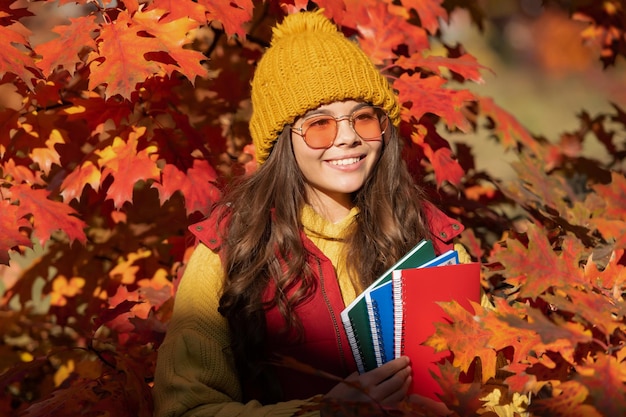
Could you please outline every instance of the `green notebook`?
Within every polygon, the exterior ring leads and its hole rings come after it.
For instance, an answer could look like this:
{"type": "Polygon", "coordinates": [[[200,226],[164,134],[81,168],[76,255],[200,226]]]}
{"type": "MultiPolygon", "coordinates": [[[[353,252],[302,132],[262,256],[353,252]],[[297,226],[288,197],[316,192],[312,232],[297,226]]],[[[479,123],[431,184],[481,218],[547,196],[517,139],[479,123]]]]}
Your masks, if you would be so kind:
{"type": "Polygon", "coordinates": [[[373,283],[359,295],[341,313],[341,319],[346,332],[355,361],[357,365],[357,369],[361,373],[368,371],[377,367],[377,364],[365,294],[380,285],[391,280],[392,272],[399,269],[416,268],[432,259],[436,257],[432,242],[428,240],[422,240],[403,257],[384,273],[373,283]]]}

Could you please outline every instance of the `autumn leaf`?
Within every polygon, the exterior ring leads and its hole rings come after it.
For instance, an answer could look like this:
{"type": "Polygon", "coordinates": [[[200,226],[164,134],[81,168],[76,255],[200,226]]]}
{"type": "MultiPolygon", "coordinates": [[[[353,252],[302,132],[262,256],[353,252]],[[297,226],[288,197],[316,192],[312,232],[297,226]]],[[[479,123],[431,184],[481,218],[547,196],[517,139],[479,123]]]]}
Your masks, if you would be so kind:
{"type": "Polygon", "coordinates": [[[507,249],[500,248],[494,251],[490,258],[490,262],[500,262],[504,267],[508,283],[519,289],[519,297],[534,299],[541,296],[549,289],[554,287],[564,289],[577,284],[585,286],[583,271],[578,266],[576,260],[568,259],[566,254],[556,254],[545,235],[545,231],[539,225],[529,224],[528,229],[528,246],[526,247],[516,239],[506,239],[507,249]]]}
{"type": "Polygon", "coordinates": [[[65,276],[59,275],[52,281],[52,288],[50,304],[54,306],[61,307],[67,304],[67,297],[73,297],[77,295],[85,285],[85,279],[81,277],[73,277],[68,280],[65,276]]]}
{"type": "Polygon", "coordinates": [[[552,381],[553,397],[545,399],[538,398],[531,401],[530,411],[539,414],[537,415],[556,416],[581,417],[603,417],[593,406],[585,404],[588,394],[588,389],[583,385],[576,381],[552,381]]]}
{"type": "MultiPolygon", "coordinates": [[[[410,116],[419,121],[426,113],[432,113],[442,118],[448,127],[453,130],[456,128],[466,132],[470,130],[470,125],[468,121],[461,110],[470,102],[476,100],[475,96],[468,90],[455,90],[442,88],[446,80],[437,76],[433,76],[426,78],[421,78],[418,74],[410,75],[404,74],[394,81],[393,85],[399,92],[399,100],[403,103],[412,103],[406,114],[403,112],[403,118],[410,116]]],[[[410,120],[405,119],[405,121],[410,122],[410,120]]]]}
{"type": "Polygon", "coordinates": [[[161,19],[161,23],[169,22],[187,18],[192,19],[199,23],[203,24],[207,22],[206,13],[206,8],[194,1],[190,0],[155,0],[144,10],[147,12],[156,9],[167,11],[167,13],[161,19]]]}
{"type": "Polygon", "coordinates": [[[493,132],[501,142],[505,149],[512,149],[516,147],[518,143],[528,148],[537,155],[540,154],[539,147],[537,142],[528,131],[514,116],[498,106],[492,98],[484,97],[480,97],[479,102],[480,110],[481,114],[496,122],[493,132]]]}
{"type": "Polygon", "coordinates": [[[428,144],[423,146],[425,156],[426,156],[433,166],[437,186],[440,187],[446,182],[455,185],[460,185],[465,172],[458,162],[453,156],[451,149],[443,147],[436,150],[433,150],[428,144]]]}
{"type": "Polygon", "coordinates": [[[447,11],[442,6],[443,0],[403,0],[403,4],[405,7],[413,9],[420,17],[421,24],[429,33],[434,34],[438,31],[440,26],[439,22],[440,18],[443,22],[447,22],[448,18],[447,11]]]}
{"type": "Polygon", "coordinates": [[[77,240],[83,244],[86,240],[86,236],[84,230],[86,224],[76,216],[77,212],[69,206],[63,203],[49,199],[50,192],[43,189],[34,189],[26,184],[15,184],[10,188],[13,201],[19,201],[18,209],[16,212],[18,219],[23,217],[32,216],[32,229],[33,235],[39,242],[43,246],[56,230],[61,230],[66,233],[71,242],[77,240]]]}
{"type": "Polygon", "coordinates": [[[198,28],[198,22],[189,18],[184,17],[174,20],[160,21],[166,11],[154,9],[146,12],[138,12],[133,17],[133,21],[156,38],[162,45],[161,49],[169,55],[176,63],[176,65],[162,64],[169,75],[175,70],[182,74],[194,84],[197,77],[208,77],[208,69],[204,67],[201,62],[207,59],[201,52],[191,49],[182,48],[183,46],[189,44],[194,38],[188,35],[191,31],[198,28]]]}
{"type": "Polygon", "coordinates": [[[100,34],[96,40],[98,46],[98,50],[89,54],[88,61],[91,72],[89,80],[89,89],[93,90],[104,83],[106,87],[104,95],[110,97],[118,94],[127,99],[135,91],[138,84],[155,75],[165,75],[165,72],[157,62],[146,59],[145,55],[150,52],[158,52],[163,51],[164,47],[156,38],[140,36],[139,32],[145,29],[141,26],[136,24],[124,10],[118,16],[116,20],[102,26],[100,34]]]}
{"type": "Polygon", "coordinates": [[[85,161],[84,163],[76,168],[65,177],[60,187],[63,200],[67,203],[74,199],[80,201],[83,190],[89,184],[94,191],[99,191],[101,183],[102,175],[100,170],[92,161],[85,161]]]}
{"type": "Polygon", "coordinates": [[[159,190],[159,196],[162,205],[176,192],[181,192],[185,199],[187,215],[189,215],[197,211],[207,215],[211,206],[220,197],[220,192],[214,183],[217,178],[217,174],[207,161],[195,159],[192,167],[185,173],[178,169],[175,165],[167,164],[162,171],[162,178],[161,183],[154,183],[153,187],[159,190]]]}
{"type": "Polygon", "coordinates": [[[580,383],[588,389],[590,395],[593,399],[593,404],[598,411],[603,416],[611,416],[626,415],[626,403],[623,398],[626,398],[626,363],[617,361],[616,357],[600,353],[597,358],[588,357],[583,364],[576,366],[576,374],[573,379],[580,383]]]}
{"type": "Polygon", "coordinates": [[[113,180],[106,193],[108,199],[113,200],[115,208],[119,209],[127,202],[132,202],[134,185],[139,181],[160,180],[160,172],[156,163],[156,147],[149,146],[140,151],[137,150],[138,140],[145,132],[145,127],[140,127],[130,134],[127,142],[118,136],[113,140],[113,144],[95,153],[99,156],[98,164],[102,169],[102,179],[111,176],[113,180]]]}
{"type": "MultiPolygon", "coordinates": [[[[476,356],[481,358],[483,382],[496,375],[496,351],[487,343],[491,335],[490,330],[485,328],[475,319],[475,315],[470,313],[457,302],[453,301],[437,303],[454,323],[434,323],[436,332],[428,338],[425,344],[432,347],[438,352],[449,350],[455,353],[452,364],[463,372],[467,372],[476,356]]],[[[476,312],[481,310],[479,305],[472,302],[472,306],[476,312]]]]}
{"type": "Polygon", "coordinates": [[[8,200],[2,199],[0,202],[0,211],[2,214],[0,217],[0,264],[9,265],[9,251],[16,246],[31,246],[30,239],[19,229],[30,228],[30,223],[25,219],[18,215],[18,206],[13,204],[8,200]]]}
{"type": "Polygon", "coordinates": [[[37,63],[37,67],[41,69],[44,75],[48,76],[59,67],[65,69],[72,75],[74,75],[77,65],[82,63],[80,55],[87,50],[96,50],[96,43],[94,39],[94,33],[99,30],[99,26],[96,22],[96,18],[92,15],[80,16],[75,18],[69,17],[69,24],[54,27],[52,31],[60,36],[50,40],[34,47],[35,52],[42,57],[37,63]]]}
{"type": "Polygon", "coordinates": [[[236,35],[243,40],[246,34],[245,23],[249,22],[252,18],[253,5],[252,0],[234,0],[218,2],[209,0],[198,0],[198,4],[205,7],[209,15],[210,20],[215,19],[222,23],[225,32],[229,35],[236,35]]]}
{"type": "Polygon", "coordinates": [[[606,210],[604,214],[607,219],[621,220],[626,221],[626,210],[623,209],[626,207],[626,176],[614,171],[611,174],[611,184],[598,184],[591,186],[597,194],[598,193],[605,202],[606,206],[606,210]]]}
{"type": "Polygon", "coordinates": [[[452,58],[432,55],[424,56],[422,51],[408,57],[404,56],[399,57],[394,64],[404,69],[411,70],[417,68],[425,69],[435,74],[443,77],[445,74],[440,68],[447,69],[459,75],[464,79],[473,81],[477,83],[484,83],[480,70],[488,70],[488,68],[479,64],[476,58],[468,54],[464,54],[458,57],[452,58]]]}
{"type": "Polygon", "coordinates": [[[32,80],[37,76],[30,70],[36,68],[35,62],[29,53],[30,44],[27,38],[33,34],[24,26],[20,22],[15,22],[8,26],[0,26],[0,47],[3,52],[0,55],[0,80],[7,73],[11,73],[16,75],[32,89],[33,85],[32,80]]]}
{"type": "Polygon", "coordinates": [[[33,162],[37,163],[39,167],[43,172],[44,174],[48,175],[53,164],[61,165],[60,156],[58,152],[55,148],[55,145],[66,143],[61,133],[57,129],[53,129],[49,137],[45,142],[46,148],[36,148],[31,151],[31,157],[33,162]]]}

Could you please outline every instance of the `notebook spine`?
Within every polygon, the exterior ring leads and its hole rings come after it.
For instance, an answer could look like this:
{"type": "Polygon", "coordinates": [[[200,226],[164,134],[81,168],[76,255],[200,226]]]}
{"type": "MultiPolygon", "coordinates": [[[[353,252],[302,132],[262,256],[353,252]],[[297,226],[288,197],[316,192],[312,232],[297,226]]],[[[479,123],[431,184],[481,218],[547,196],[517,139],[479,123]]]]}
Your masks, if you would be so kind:
{"type": "Polygon", "coordinates": [[[378,305],[377,301],[371,298],[371,313],[369,316],[370,322],[370,326],[372,330],[374,350],[377,364],[378,367],[387,362],[385,351],[383,344],[381,323],[378,305]]]}
{"type": "Polygon", "coordinates": [[[359,339],[355,336],[353,322],[351,317],[348,321],[344,321],[344,326],[348,340],[357,368],[358,372],[361,374],[365,372],[365,368],[363,360],[363,353],[359,339]]]}
{"type": "Polygon", "coordinates": [[[392,279],[393,301],[394,309],[394,357],[399,358],[404,352],[405,329],[404,322],[404,307],[402,281],[402,275],[400,271],[394,271],[392,279]]]}

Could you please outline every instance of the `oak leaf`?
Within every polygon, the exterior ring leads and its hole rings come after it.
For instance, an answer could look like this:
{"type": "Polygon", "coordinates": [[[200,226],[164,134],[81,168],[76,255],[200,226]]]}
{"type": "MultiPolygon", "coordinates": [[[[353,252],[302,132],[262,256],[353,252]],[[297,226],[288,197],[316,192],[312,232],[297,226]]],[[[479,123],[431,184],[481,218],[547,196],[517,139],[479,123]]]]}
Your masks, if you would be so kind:
{"type": "Polygon", "coordinates": [[[146,12],[155,9],[167,10],[167,14],[162,17],[161,22],[168,22],[186,18],[192,19],[199,23],[203,24],[207,22],[206,13],[206,8],[194,1],[188,0],[153,0],[145,10],[146,12]]]}
{"type": "Polygon", "coordinates": [[[451,130],[457,128],[465,132],[469,131],[471,127],[469,122],[460,110],[471,102],[476,100],[475,96],[468,90],[456,90],[443,88],[446,80],[437,76],[422,78],[417,74],[409,75],[405,73],[393,82],[393,87],[398,90],[400,103],[411,103],[410,107],[402,117],[413,116],[418,122],[426,113],[432,113],[442,118],[451,130]]]}
{"type": "Polygon", "coordinates": [[[65,69],[72,75],[75,73],[77,65],[82,63],[80,55],[87,50],[96,50],[96,43],[94,39],[94,33],[99,30],[100,26],[96,23],[96,18],[92,15],[75,17],[68,18],[70,24],[57,26],[51,30],[60,36],[50,40],[34,47],[35,52],[42,57],[37,63],[37,67],[41,69],[44,75],[48,76],[59,67],[65,69]]]}
{"type": "Polygon", "coordinates": [[[9,251],[18,246],[31,246],[31,242],[27,235],[26,235],[19,229],[30,228],[30,224],[26,219],[19,216],[18,213],[19,207],[13,204],[8,200],[2,199],[0,202],[0,211],[2,214],[0,217],[0,264],[9,265],[9,251]]]}
{"type": "Polygon", "coordinates": [[[93,90],[100,85],[106,84],[104,96],[109,97],[119,94],[124,98],[130,98],[131,93],[135,91],[138,84],[155,75],[165,75],[165,72],[157,62],[146,59],[146,53],[164,51],[164,45],[153,37],[140,36],[140,32],[144,29],[141,25],[137,25],[126,11],[121,11],[114,22],[103,25],[97,40],[98,50],[89,54],[88,62],[91,72],[89,79],[89,89],[93,90]]]}
{"type": "Polygon", "coordinates": [[[546,231],[538,225],[528,224],[528,246],[526,247],[516,239],[507,239],[507,248],[495,248],[490,258],[490,262],[500,262],[504,267],[508,283],[519,289],[519,297],[535,299],[543,294],[552,287],[565,288],[576,284],[585,285],[583,270],[578,267],[578,263],[574,259],[569,259],[567,253],[556,254],[546,236],[546,231]]]}
{"type": "Polygon", "coordinates": [[[443,0],[403,0],[402,5],[408,8],[411,8],[419,15],[421,24],[430,34],[434,34],[439,30],[440,24],[439,22],[440,18],[443,22],[447,22],[448,18],[448,13],[442,6],[443,0]]]}
{"type": "Polygon", "coordinates": [[[63,203],[49,199],[50,192],[43,189],[34,189],[26,184],[15,184],[10,188],[12,201],[19,201],[19,205],[16,214],[17,219],[28,216],[32,216],[32,231],[33,235],[43,247],[54,232],[61,230],[66,233],[72,243],[75,240],[85,244],[86,238],[84,230],[86,224],[76,216],[77,212],[69,206],[63,203]]]}
{"type": "Polygon", "coordinates": [[[35,60],[29,55],[30,44],[27,38],[33,34],[24,26],[20,22],[15,22],[8,26],[0,26],[0,48],[3,52],[0,55],[0,80],[7,73],[14,74],[23,81],[32,89],[33,87],[33,78],[36,78],[34,71],[36,67],[35,60]]]}
{"type": "Polygon", "coordinates": [[[138,138],[145,133],[145,127],[141,127],[130,133],[127,142],[119,137],[114,138],[113,143],[105,148],[95,152],[99,156],[98,165],[103,169],[102,174],[103,181],[106,177],[111,176],[113,180],[106,193],[107,199],[113,200],[115,208],[119,209],[127,202],[132,202],[134,185],[139,181],[160,180],[160,172],[156,163],[156,147],[150,146],[138,151],[138,138]]]}
{"type": "Polygon", "coordinates": [[[102,174],[99,168],[92,162],[88,160],[76,168],[65,177],[60,187],[63,200],[67,203],[74,199],[80,201],[83,190],[89,184],[94,191],[98,191],[100,187],[102,178],[102,174]]]}
{"type": "Polygon", "coordinates": [[[505,148],[505,149],[515,149],[518,143],[534,151],[535,155],[539,154],[537,142],[528,131],[515,117],[496,104],[492,98],[482,97],[479,99],[480,113],[495,122],[494,132],[505,148]]]}
{"type": "Polygon", "coordinates": [[[218,20],[223,26],[225,32],[229,35],[237,35],[240,39],[245,39],[246,31],[243,24],[249,22],[252,18],[252,14],[254,6],[252,0],[238,0],[222,1],[198,0],[198,3],[206,8],[210,20],[218,20]]]}
{"type": "Polygon", "coordinates": [[[179,192],[185,197],[185,208],[188,216],[197,211],[204,214],[208,214],[210,207],[220,197],[220,192],[214,183],[217,178],[217,174],[206,160],[195,159],[191,168],[185,173],[172,164],[167,164],[162,171],[162,178],[161,183],[154,183],[153,187],[159,191],[160,204],[164,204],[175,192],[179,192]]]}
{"type": "Polygon", "coordinates": [[[574,380],[582,384],[587,388],[596,408],[602,416],[611,416],[626,415],[626,378],[626,363],[620,362],[613,356],[600,353],[596,358],[588,357],[584,364],[576,366],[577,373],[574,377],[574,380]]]}
{"type": "Polygon", "coordinates": [[[208,70],[200,63],[208,58],[200,52],[192,49],[183,48],[184,45],[191,43],[192,39],[188,34],[194,29],[198,29],[198,22],[185,16],[175,20],[162,21],[165,11],[163,10],[154,9],[149,11],[136,13],[133,17],[134,22],[156,38],[162,45],[161,49],[169,55],[176,63],[176,65],[164,63],[162,64],[169,74],[176,70],[182,74],[193,83],[197,77],[208,77],[208,70]]]}
{"type": "Polygon", "coordinates": [[[416,53],[409,56],[401,56],[394,64],[404,69],[411,70],[418,68],[425,69],[435,74],[443,77],[445,75],[441,68],[445,68],[462,77],[466,80],[470,80],[480,84],[484,82],[480,70],[488,70],[488,68],[478,63],[477,59],[473,56],[468,54],[464,54],[458,57],[453,58],[431,55],[425,57],[423,53],[416,53]]]}

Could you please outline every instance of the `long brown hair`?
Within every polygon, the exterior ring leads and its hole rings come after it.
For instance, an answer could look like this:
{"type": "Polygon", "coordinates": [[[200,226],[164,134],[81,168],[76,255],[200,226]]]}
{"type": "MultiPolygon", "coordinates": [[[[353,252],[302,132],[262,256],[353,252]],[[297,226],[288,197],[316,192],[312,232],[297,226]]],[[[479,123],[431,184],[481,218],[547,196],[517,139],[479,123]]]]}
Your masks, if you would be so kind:
{"type": "MultiPolygon", "coordinates": [[[[225,276],[225,283],[219,309],[229,322],[234,353],[241,377],[245,381],[257,375],[264,357],[265,325],[265,309],[276,306],[284,317],[289,328],[301,331],[301,324],[294,312],[295,307],[315,291],[316,283],[306,262],[306,254],[300,234],[302,228],[299,215],[306,200],[303,176],[297,165],[293,152],[290,129],[285,128],[265,163],[253,174],[241,180],[227,192],[219,208],[228,221],[223,238],[222,256],[225,276]],[[276,289],[272,299],[264,304],[261,299],[270,279],[274,281],[276,289]]],[[[415,184],[402,158],[402,143],[395,128],[391,127],[380,158],[372,174],[361,189],[353,195],[354,203],[359,209],[355,222],[346,236],[345,256],[352,279],[364,288],[402,256],[421,239],[430,237],[422,211],[423,192],[415,184]]]]}

